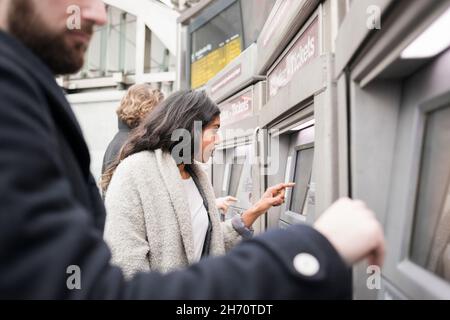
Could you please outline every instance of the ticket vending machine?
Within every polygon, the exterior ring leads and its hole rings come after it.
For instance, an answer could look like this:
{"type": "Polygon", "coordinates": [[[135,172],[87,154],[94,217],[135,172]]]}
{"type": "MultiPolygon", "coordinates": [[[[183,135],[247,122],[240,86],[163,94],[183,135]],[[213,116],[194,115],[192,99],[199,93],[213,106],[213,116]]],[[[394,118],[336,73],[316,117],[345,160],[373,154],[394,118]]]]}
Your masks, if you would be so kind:
{"type": "Polygon", "coordinates": [[[348,166],[341,166],[340,175],[348,177],[347,184],[340,185],[340,195],[362,199],[373,210],[384,228],[387,250],[384,264],[382,269],[362,263],[353,269],[355,299],[450,299],[450,95],[450,51],[444,40],[447,28],[441,26],[447,24],[450,18],[450,1],[376,1],[384,26],[374,34],[360,18],[374,2],[370,0],[353,1],[341,26],[336,43],[336,56],[335,73],[338,80],[338,101],[339,125],[343,130],[339,134],[339,150],[346,150],[348,166]],[[434,43],[440,50],[427,51],[430,47],[426,43],[434,43]]]}
{"type": "Polygon", "coordinates": [[[314,197],[315,183],[312,173],[314,156],[314,132],[315,134],[314,120],[310,120],[305,123],[299,128],[294,128],[289,136],[288,156],[286,162],[285,177],[284,182],[296,182],[295,187],[287,190],[285,203],[282,207],[280,218],[280,225],[283,226],[290,224],[300,223],[305,221],[306,217],[313,214],[315,201],[314,197]]]}
{"type": "Polygon", "coordinates": [[[222,142],[216,149],[213,159],[212,168],[212,181],[216,196],[221,197],[229,195],[237,198],[238,202],[234,205],[230,211],[230,217],[249,208],[259,194],[257,190],[259,178],[257,174],[257,136],[258,132],[257,123],[257,118],[253,113],[254,103],[258,104],[261,97],[261,92],[264,88],[263,83],[259,83],[240,92],[219,104],[221,111],[221,130],[222,142]]]}
{"type": "MultiPolygon", "coordinates": [[[[257,51],[256,45],[252,45],[247,49],[207,84],[207,91],[212,99],[218,104],[221,110],[221,127],[220,132],[222,140],[220,144],[215,150],[211,165],[211,178],[216,197],[223,197],[229,195],[236,197],[238,201],[230,207],[225,219],[229,219],[237,214],[241,214],[252,206],[260,198],[261,180],[258,155],[259,151],[258,140],[259,133],[258,122],[258,113],[262,106],[265,98],[265,83],[264,78],[255,74],[257,51]]],[[[265,227],[265,218],[261,217],[254,225],[255,232],[261,232],[265,227]]]]}
{"type": "Polygon", "coordinates": [[[331,35],[330,20],[332,15],[329,3],[320,4],[316,1],[279,1],[275,6],[272,14],[258,39],[258,69],[267,76],[267,100],[260,113],[259,126],[264,133],[262,146],[264,157],[264,168],[268,186],[281,182],[296,182],[295,187],[287,191],[285,205],[269,210],[267,228],[285,227],[295,223],[312,223],[337,197],[337,157],[335,149],[336,128],[335,123],[335,88],[332,75],[333,69],[333,56],[330,43],[331,35]],[[285,48],[280,53],[279,47],[285,48]]]}

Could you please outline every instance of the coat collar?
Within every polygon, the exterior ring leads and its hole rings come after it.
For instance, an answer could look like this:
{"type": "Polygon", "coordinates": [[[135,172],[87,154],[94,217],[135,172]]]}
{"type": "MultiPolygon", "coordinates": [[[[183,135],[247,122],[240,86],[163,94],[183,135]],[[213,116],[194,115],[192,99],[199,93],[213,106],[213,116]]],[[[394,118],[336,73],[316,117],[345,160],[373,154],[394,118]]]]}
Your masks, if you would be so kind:
{"type": "MultiPolygon", "coordinates": [[[[209,213],[212,229],[211,243],[223,243],[223,239],[221,223],[219,219],[219,213],[216,206],[215,200],[215,196],[208,176],[201,166],[194,163],[191,167],[197,177],[199,184],[201,187],[208,203],[209,209],[209,213]]],[[[223,253],[222,248],[215,246],[211,246],[209,254],[212,256],[217,255],[222,255],[223,253]]]]}
{"type": "Polygon", "coordinates": [[[63,91],[56,82],[55,77],[49,68],[29,49],[16,39],[4,32],[0,31],[0,55],[9,59],[24,69],[29,77],[34,79],[37,84],[43,88],[43,91],[49,102],[48,106],[55,123],[62,132],[69,142],[74,154],[82,165],[80,167],[86,177],[90,176],[90,158],[88,148],[84,141],[83,135],[75,116],[65,96],[63,91]]]}
{"type": "Polygon", "coordinates": [[[176,215],[186,256],[189,264],[194,263],[194,255],[193,234],[191,216],[189,213],[186,196],[183,191],[183,183],[177,166],[175,161],[169,153],[163,152],[160,150],[155,150],[155,154],[157,165],[167,189],[176,215]]]}
{"type": "Polygon", "coordinates": [[[131,130],[131,129],[125,122],[120,119],[118,119],[118,127],[119,131],[130,132],[131,130]]]}
{"type": "MultiPolygon", "coordinates": [[[[156,161],[163,180],[169,194],[178,222],[185,251],[189,265],[194,262],[194,255],[193,234],[191,217],[188,204],[188,200],[185,193],[183,192],[184,188],[182,179],[175,161],[170,154],[159,149],[155,151],[156,161]]],[[[208,213],[212,224],[212,234],[211,243],[223,243],[223,237],[221,232],[221,228],[215,203],[215,198],[211,188],[208,187],[210,183],[206,174],[197,164],[193,164],[192,168],[197,177],[198,181],[203,192],[206,196],[209,209],[208,213]]],[[[218,255],[223,254],[222,247],[211,246],[210,255],[218,255]]]]}

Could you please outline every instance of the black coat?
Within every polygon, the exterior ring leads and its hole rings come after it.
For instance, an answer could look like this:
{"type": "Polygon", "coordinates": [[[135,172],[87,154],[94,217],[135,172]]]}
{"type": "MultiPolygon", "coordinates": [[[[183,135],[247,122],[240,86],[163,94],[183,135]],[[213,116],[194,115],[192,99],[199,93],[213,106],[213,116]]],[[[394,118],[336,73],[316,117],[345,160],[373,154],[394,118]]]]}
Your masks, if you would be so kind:
{"type": "Polygon", "coordinates": [[[177,272],[164,276],[158,273],[140,274],[130,281],[125,281],[120,269],[110,265],[110,252],[102,237],[105,215],[104,208],[93,178],[89,171],[90,157],[79,127],[68,103],[50,71],[43,63],[18,41],[0,31],[0,298],[89,299],[206,299],[229,298],[233,299],[286,298],[351,298],[350,278],[347,267],[327,240],[312,228],[304,226],[296,226],[284,231],[273,231],[242,244],[225,257],[209,258],[185,271],[177,272]],[[305,276],[294,268],[293,259],[300,252],[310,253],[317,258],[321,269],[312,276],[305,276]],[[67,268],[74,265],[81,269],[81,289],[69,290],[66,282],[74,272],[67,268]]]}
{"type": "Polygon", "coordinates": [[[106,151],[104,155],[102,169],[102,175],[111,163],[115,161],[119,155],[121,149],[127,140],[131,130],[124,122],[119,119],[118,128],[119,130],[109,144],[106,151]]]}

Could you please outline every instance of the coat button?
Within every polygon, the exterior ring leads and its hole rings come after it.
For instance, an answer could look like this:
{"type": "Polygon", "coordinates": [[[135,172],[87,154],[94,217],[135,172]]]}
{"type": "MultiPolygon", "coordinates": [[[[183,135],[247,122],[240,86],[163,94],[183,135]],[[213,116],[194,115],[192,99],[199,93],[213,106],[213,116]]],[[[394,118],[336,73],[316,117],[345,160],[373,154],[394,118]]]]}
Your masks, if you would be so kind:
{"type": "Polygon", "coordinates": [[[300,274],[311,277],[317,274],[320,268],[320,265],[316,257],[308,253],[301,253],[297,255],[296,255],[293,261],[294,267],[300,274]]]}

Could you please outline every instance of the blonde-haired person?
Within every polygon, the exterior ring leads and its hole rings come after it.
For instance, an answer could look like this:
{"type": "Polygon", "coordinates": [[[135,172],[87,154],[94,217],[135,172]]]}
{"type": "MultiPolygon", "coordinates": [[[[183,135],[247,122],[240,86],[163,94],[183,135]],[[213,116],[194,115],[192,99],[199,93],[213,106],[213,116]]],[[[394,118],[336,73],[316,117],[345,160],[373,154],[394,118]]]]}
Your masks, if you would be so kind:
{"type": "Polygon", "coordinates": [[[102,174],[104,173],[110,164],[114,162],[127,139],[131,130],[137,127],[143,118],[145,118],[164,98],[164,96],[160,90],[154,89],[148,84],[136,84],[129,88],[122,100],[116,112],[118,117],[118,131],[108,146],[103,159],[102,174]]]}

